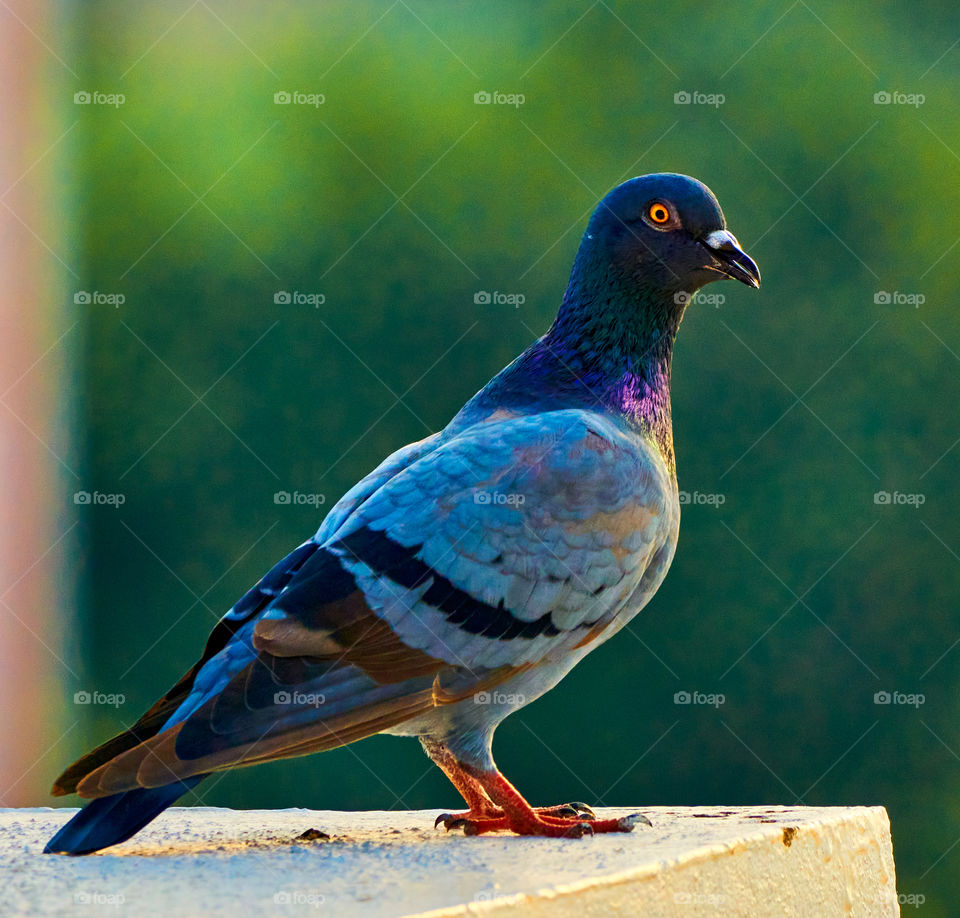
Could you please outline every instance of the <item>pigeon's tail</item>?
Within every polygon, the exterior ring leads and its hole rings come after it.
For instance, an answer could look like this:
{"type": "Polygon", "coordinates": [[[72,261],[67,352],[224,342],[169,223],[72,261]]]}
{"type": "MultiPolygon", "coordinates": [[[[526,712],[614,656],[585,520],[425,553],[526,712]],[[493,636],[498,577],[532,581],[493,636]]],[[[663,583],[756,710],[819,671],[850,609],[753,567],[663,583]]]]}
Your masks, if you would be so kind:
{"type": "Polygon", "coordinates": [[[75,855],[88,854],[127,840],[207,776],[197,775],[175,783],[156,788],[136,789],[92,800],[65,825],[56,834],[46,845],[43,853],[61,853],[75,855]]]}

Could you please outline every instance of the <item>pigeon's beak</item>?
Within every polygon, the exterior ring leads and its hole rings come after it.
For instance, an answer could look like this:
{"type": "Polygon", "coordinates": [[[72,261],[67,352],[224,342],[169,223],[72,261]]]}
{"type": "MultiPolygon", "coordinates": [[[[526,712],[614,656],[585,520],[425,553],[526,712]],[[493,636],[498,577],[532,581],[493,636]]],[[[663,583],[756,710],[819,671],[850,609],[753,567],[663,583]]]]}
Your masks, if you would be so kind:
{"type": "Polygon", "coordinates": [[[760,287],[760,273],[757,265],[742,249],[736,237],[726,229],[711,232],[700,241],[710,254],[714,263],[706,267],[730,278],[738,280],[747,285],[756,288],[760,287]]]}

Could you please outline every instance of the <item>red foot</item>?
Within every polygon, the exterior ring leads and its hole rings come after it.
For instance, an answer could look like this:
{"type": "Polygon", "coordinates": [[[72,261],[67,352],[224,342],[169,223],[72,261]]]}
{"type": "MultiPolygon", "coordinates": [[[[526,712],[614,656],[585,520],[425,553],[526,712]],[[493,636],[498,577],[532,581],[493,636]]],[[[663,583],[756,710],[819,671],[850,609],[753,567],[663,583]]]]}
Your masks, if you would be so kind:
{"type": "MultiPolygon", "coordinates": [[[[487,803],[474,810],[455,814],[443,813],[435,821],[435,829],[442,823],[447,830],[463,827],[465,835],[473,835],[510,828],[503,808],[487,803]]],[[[585,823],[596,819],[592,809],[584,803],[575,802],[553,806],[532,808],[532,812],[546,821],[557,822],[567,825],[585,823]]]]}
{"type": "Polygon", "coordinates": [[[470,809],[466,812],[455,814],[443,813],[436,819],[435,827],[443,823],[446,829],[463,828],[465,835],[477,835],[500,830],[509,830],[521,835],[570,838],[578,838],[588,834],[615,832],[630,832],[638,824],[650,825],[649,819],[638,813],[614,819],[596,819],[591,808],[581,802],[549,807],[532,808],[507,779],[496,770],[483,771],[460,762],[441,742],[422,740],[425,750],[430,757],[447,775],[460,792],[470,809]]]}
{"type": "Polygon", "coordinates": [[[621,832],[630,832],[639,823],[649,822],[640,813],[615,819],[588,819],[545,817],[535,815],[531,818],[518,819],[506,816],[492,818],[472,817],[466,814],[443,820],[446,829],[462,828],[466,836],[473,836],[496,831],[509,830],[521,835],[566,838],[577,838],[598,833],[621,832]]]}
{"type": "Polygon", "coordinates": [[[465,835],[478,835],[500,830],[509,830],[520,835],[565,838],[579,838],[585,835],[614,832],[630,832],[639,823],[651,824],[647,818],[638,813],[614,819],[596,819],[591,809],[582,804],[567,804],[554,807],[532,808],[507,779],[498,772],[483,772],[462,766],[464,772],[481,786],[488,799],[498,805],[493,813],[487,805],[465,813],[453,815],[443,814],[435,824],[443,823],[447,829],[462,827],[465,835]]]}
{"type": "Polygon", "coordinates": [[[519,835],[564,838],[579,838],[585,835],[614,832],[630,832],[639,823],[648,821],[639,813],[615,819],[588,819],[545,817],[532,812],[530,816],[514,814],[494,819],[464,819],[453,824],[451,828],[462,826],[465,835],[478,835],[500,830],[509,830],[519,835]]]}

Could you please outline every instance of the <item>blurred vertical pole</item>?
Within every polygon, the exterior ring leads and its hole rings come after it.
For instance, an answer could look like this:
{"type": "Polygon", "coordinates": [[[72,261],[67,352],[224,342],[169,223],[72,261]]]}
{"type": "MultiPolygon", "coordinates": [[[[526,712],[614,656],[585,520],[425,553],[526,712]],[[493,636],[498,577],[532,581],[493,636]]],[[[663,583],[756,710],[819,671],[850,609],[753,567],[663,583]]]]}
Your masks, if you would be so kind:
{"type": "Polygon", "coordinates": [[[62,763],[74,718],[64,702],[68,673],[64,648],[66,601],[63,552],[70,526],[64,483],[73,479],[62,418],[70,416],[64,389],[66,356],[78,339],[78,327],[61,339],[73,319],[63,314],[66,271],[62,264],[64,209],[55,199],[54,166],[63,147],[56,142],[70,125],[58,123],[68,73],[48,46],[55,46],[53,4],[42,0],[5,0],[0,6],[0,806],[47,803],[53,768],[62,763]]]}

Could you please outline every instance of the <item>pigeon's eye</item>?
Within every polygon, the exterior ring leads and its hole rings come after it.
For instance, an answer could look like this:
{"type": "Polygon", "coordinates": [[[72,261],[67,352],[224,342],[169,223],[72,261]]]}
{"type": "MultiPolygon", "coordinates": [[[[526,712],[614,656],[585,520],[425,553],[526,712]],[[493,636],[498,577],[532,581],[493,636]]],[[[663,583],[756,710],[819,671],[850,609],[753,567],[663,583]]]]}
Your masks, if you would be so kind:
{"type": "Polygon", "coordinates": [[[666,205],[660,202],[655,202],[650,205],[647,213],[651,222],[658,225],[663,225],[669,222],[671,217],[670,210],[666,205]]]}

